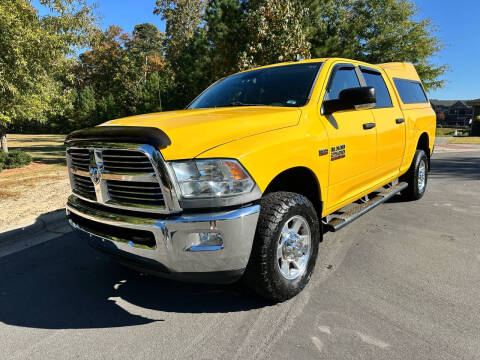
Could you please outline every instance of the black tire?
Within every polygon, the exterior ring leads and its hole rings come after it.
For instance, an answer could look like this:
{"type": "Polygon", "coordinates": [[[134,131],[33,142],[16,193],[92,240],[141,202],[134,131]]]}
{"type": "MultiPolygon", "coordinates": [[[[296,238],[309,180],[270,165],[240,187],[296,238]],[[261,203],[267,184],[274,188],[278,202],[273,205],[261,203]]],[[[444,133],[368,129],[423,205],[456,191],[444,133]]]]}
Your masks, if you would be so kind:
{"type": "Polygon", "coordinates": [[[415,153],[412,163],[407,173],[401,176],[400,181],[408,182],[408,188],[402,192],[402,198],[409,201],[418,200],[422,198],[425,192],[427,184],[428,176],[428,159],[424,151],[418,148],[415,153]],[[420,170],[422,167],[422,163],[424,170],[424,184],[423,189],[419,184],[420,170]]]}
{"type": "Polygon", "coordinates": [[[243,279],[244,283],[262,297],[275,302],[285,301],[300,293],[309,281],[314,269],[318,252],[318,246],[322,236],[321,227],[315,208],[307,198],[299,194],[288,192],[273,192],[262,197],[260,214],[251,254],[243,279]],[[277,257],[277,242],[280,242],[280,232],[288,220],[296,216],[302,217],[308,224],[311,237],[310,250],[310,255],[303,270],[303,274],[290,281],[282,275],[277,257]]]}

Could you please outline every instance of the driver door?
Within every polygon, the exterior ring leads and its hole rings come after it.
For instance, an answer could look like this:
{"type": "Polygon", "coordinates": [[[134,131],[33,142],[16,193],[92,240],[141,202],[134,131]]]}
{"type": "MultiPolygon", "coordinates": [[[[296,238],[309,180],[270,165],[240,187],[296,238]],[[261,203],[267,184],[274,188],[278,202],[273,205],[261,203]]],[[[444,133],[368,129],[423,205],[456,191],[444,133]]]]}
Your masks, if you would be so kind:
{"type": "MultiPolygon", "coordinates": [[[[375,120],[371,111],[366,109],[364,110],[351,110],[339,111],[332,114],[322,116],[322,120],[325,124],[329,139],[329,151],[330,163],[327,211],[337,209],[357,199],[360,193],[375,185],[377,141],[377,136],[375,120]]],[[[352,64],[341,63],[334,66],[331,71],[324,99],[329,100],[337,99],[340,92],[344,89],[356,87],[360,87],[363,79],[359,73],[359,69],[352,64]]]]}

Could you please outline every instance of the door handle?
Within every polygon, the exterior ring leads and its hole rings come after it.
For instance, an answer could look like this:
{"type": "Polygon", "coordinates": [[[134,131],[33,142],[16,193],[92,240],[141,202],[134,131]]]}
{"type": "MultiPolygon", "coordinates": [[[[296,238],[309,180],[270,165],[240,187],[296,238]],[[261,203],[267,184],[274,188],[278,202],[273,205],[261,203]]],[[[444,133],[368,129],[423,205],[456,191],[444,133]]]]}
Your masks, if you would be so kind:
{"type": "Polygon", "coordinates": [[[395,120],[397,124],[405,123],[403,122],[405,121],[404,118],[399,118],[395,120]]]}
{"type": "Polygon", "coordinates": [[[374,128],[377,125],[374,123],[364,123],[363,125],[363,129],[366,130],[374,128]]]}

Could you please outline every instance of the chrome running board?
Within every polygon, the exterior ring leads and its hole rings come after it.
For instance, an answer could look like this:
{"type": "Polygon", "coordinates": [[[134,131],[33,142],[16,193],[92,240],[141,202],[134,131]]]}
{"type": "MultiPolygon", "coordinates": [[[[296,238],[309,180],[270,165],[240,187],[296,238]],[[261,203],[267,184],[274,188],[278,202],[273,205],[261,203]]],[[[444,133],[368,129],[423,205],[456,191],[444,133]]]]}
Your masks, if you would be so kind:
{"type": "Polygon", "coordinates": [[[334,232],[342,228],[377,206],[391,198],[395,195],[408,187],[408,183],[404,182],[400,182],[388,187],[379,189],[379,191],[372,193],[374,195],[367,201],[361,202],[359,203],[355,202],[347,206],[328,216],[328,221],[326,224],[329,229],[334,232]]]}

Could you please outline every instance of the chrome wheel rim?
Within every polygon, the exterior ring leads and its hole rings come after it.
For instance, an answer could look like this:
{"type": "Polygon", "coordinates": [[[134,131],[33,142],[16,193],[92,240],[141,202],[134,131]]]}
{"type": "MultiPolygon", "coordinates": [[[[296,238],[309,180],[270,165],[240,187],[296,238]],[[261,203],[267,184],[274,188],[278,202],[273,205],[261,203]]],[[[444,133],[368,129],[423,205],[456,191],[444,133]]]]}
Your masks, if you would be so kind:
{"type": "Polygon", "coordinates": [[[424,160],[421,160],[418,171],[418,186],[419,192],[423,192],[425,188],[426,180],[426,165],[424,160]]]}
{"type": "Polygon", "coordinates": [[[279,236],[277,243],[277,265],[282,276],[288,280],[293,280],[303,275],[307,268],[311,250],[311,230],[307,221],[304,217],[296,215],[286,221],[279,236]]]}

